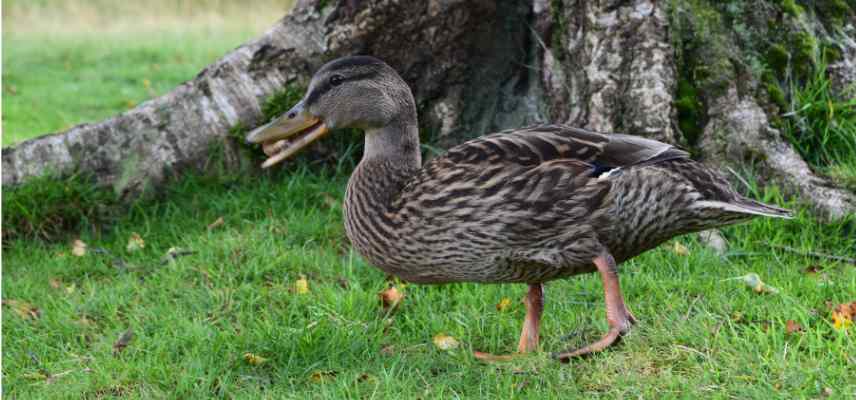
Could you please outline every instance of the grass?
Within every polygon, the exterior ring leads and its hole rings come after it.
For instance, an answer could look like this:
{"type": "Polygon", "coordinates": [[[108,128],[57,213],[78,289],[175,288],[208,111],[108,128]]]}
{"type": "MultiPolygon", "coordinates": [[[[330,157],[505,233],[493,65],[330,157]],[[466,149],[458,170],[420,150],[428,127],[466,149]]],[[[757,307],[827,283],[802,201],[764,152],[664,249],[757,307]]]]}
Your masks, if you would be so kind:
{"type": "Polygon", "coordinates": [[[23,238],[53,240],[61,240],[71,232],[77,232],[85,226],[96,226],[100,224],[107,223],[123,210],[114,192],[93,186],[93,180],[80,175],[75,175],[59,181],[49,174],[35,179],[22,186],[4,188],[2,199],[3,221],[2,237],[4,241],[13,238],[23,238]]]}
{"type": "MultiPolygon", "coordinates": [[[[856,364],[856,328],[834,329],[828,305],[856,300],[856,267],[773,249],[771,244],[856,258],[856,220],[851,218],[822,226],[797,204],[785,202],[774,189],[756,192],[760,199],[800,210],[795,221],[761,219],[724,230],[731,249],[721,257],[690,236],[676,239],[690,250],[684,257],[664,245],[622,266],[622,286],[629,305],[642,321],[618,348],[564,366],[551,361],[547,353],[596,339],[606,328],[601,285],[595,274],[548,284],[541,353],[506,364],[484,365],[471,358],[470,351],[513,352],[524,312],[522,285],[486,285],[404,286],[405,301],[391,314],[382,309],[376,294],[393,283],[353,252],[344,236],[340,206],[349,169],[346,161],[333,168],[306,161],[267,176],[189,177],[170,185],[163,199],[139,203],[103,224],[92,204],[111,201],[81,182],[4,192],[3,229],[33,230],[3,239],[3,394],[8,398],[564,398],[568,397],[765,398],[849,398],[856,395],[851,366],[856,364]],[[760,296],[733,278],[753,271],[781,293],[760,296]],[[33,200],[60,197],[67,186],[76,199],[67,212],[33,200]],[[443,333],[459,339],[461,347],[450,352],[434,348],[431,337],[443,333]],[[161,261],[172,247],[192,252],[169,262],[161,261]],[[121,351],[113,350],[118,338],[130,329],[134,336],[121,351]],[[73,238],[89,245],[83,257],[72,255],[73,238]],[[136,233],[146,245],[132,252],[126,247],[136,233]],[[802,332],[786,334],[787,320],[801,324],[802,332]],[[70,237],[59,236],[50,223],[63,224],[70,237]],[[308,282],[308,294],[296,289],[301,278],[308,282]],[[511,307],[501,311],[494,305],[511,298],[511,307]],[[68,220],[51,220],[39,216],[67,214],[68,220]],[[221,217],[223,225],[208,228],[221,217]]],[[[112,36],[96,39],[71,22],[67,33],[38,28],[39,15],[53,28],[51,12],[70,15],[68,21],[105,21],[91,5],[133,4],[71,1],[4,2],[3,116],[4,144],[87,120],[97,120],[167,90],[243,39],[191,27],[161,26],[140,17],[148,35],[137,35],[133,23],[117,21],[107,27],[112,36]],[[21,4],[60,5],[59,11],[38,10],[21,4]]],[[[190,18],[178,11],[177,25],[190,18]]]]}
{"type": "Polygon", "coordinates": [[[12,0],[3,2],[3,84],[2,145],[7,146],[49,132],[63,131],[83,122],[97,122],[171,90],[179,84],[192,78],[207,65],[266,29],[289,8],[292,1],[256,0],[249,4],[213,0],[132,2],[59,0],[12,0]]]}
{"type": "MultiPolygon", "coordinates": [[[[108,232],[83,228],[80,239],[89,245],[85,257],[73,257],[70,244],[20,240],[4,242],[3,296],[39,307],[40,318],[26,318],[4,306],[4,391],[9,398],[56,397],[200,398],[479,397],[654,397],[817,397],[828,388],[839,398],[856,394],[851,367],[856,360],[853,330],[834,330],[827,304],[853,301],[856,293],[856,268],[770,249],[769,244],[854,256],[854,220],[820,226],[804,211],[794,221],[760,220],[725,230],[731,250],[721,258],[691,238],[677,239],[689,248],[689,256],[680,256],[663,245],[622,267],[622,283],[627,301],[642,321],[619,348],[564,366],[549,360],[546,352],[594,340],[606,328],[600,281],[594,274],[548,284],[542,353],[509,364],[483,365],[471,358],[470,351],[512,352],[525,309],[517,300],[526,292],[522,285],[486,285],[406,286],[403,305],[389,316],[381,308],[376,294],[391,284],[351,250],[343,233],[340,204],[347,175],[302,165],[277,175],[226,182],[193,177],[172,186],[169,201],[136,206],[108,232]],[[733,278],[754,271],[782,293],[760,296],[733,278]],[[441,332],[457,338],[463,347],[448,353],[434,349],[430,339],[441,332]],[[173,246],[195,252],[163,265],[160,259],[173,246]],[[113,343],[129,328],[135,335],[124,351],[114,355],[113,343]],[[135,232],[145,240],[145,248],[130,253],[125,246],[135,232]],[[785,334],[786,320],[794,320],[805,328],[800,334],[785,334]],[[255,367],[244,360],[246,352],[268,360],[255,367]],[[295,281],[306,277],[309,293],[295,292],[295,281]],[[510,308],[499,312],[495,306],[504,298],[514,299],[510,308]],[[212,230],[206,227],[222,216],[225,224],[212,230]],[[820,271],[806,274],[806,268],[815,264],[820,271]]],[[[765,200],[782,203],[775,191],[768,191],[765,200]]]]}
{"type": "Polygon", "coordinates": [[[831,83],[827,75],[825,63],[821,63],[805,83],[791,85],[791,109],[783,120],[783,132],[801,155],[813,166],[821,172],[830,176],[843,186],[856,190],[856,99],[840,99],[830,94],[831,83]]]}
{"type": "Polygon", "coordinates": [[[207,35],[201,33],[167,34],[163,33],[153,37],[129,37],[118,42],[105,42],[95,37],[80,39],[58,39],[46,47],[44,38],[3,36],[3,145],[7,146],[44,133],[66,130],[79,123],[100,121],[120,111],[132,108],[144,101],[168,92],[182,82],[190,79],[205,66],[238,45],[252,35],[239,35],[219,38],[209,41],[207,35]]]}

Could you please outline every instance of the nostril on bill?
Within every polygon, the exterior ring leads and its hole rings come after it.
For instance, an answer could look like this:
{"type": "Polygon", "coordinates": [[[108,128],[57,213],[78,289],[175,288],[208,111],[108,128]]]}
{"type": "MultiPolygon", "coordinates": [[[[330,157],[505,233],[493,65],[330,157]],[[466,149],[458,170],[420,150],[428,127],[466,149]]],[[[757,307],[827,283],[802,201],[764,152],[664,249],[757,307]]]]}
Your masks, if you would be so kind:
{"type": "Polygon", "coordinates": [[[288,120],[289,119],[292,119],[296,117],[296,113],[292,112],[287,115],[288,120]]]}

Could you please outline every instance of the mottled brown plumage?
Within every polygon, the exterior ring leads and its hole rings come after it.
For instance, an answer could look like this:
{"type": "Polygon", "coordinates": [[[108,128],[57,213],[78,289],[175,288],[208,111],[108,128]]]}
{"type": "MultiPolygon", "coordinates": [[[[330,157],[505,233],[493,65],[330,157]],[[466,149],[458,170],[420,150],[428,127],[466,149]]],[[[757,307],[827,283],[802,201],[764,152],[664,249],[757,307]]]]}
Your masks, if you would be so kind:
{"type": "Polygon", "coordinates": [[[492,134],[461,144],[421,166],[414,101],[406,85],[391,67],[371,57],[349,57],[326,64],[315,76],[304,100],[283,118],[250,134],[249,140],[268,144],[299,131],[290,126],[321,122],[321,128],[357,126],[366,130],[365,154],[348,183],[344,209],[347,234],[356,249],[375,267],[408,281],[422,283],[471,282],[519,282],[529,284],[528,313],[519,348],[520,352],[536,349],[542,283],[582,273],[600,271],[604,283],[611,332],[601,340],[581,350],[564,353],[565,357],[584,354],[606,348],[636,320],[623,304],[614,265],[635,256],[675,236],[746,220],[755,215],[787,217],[787,211],[750,200],[736,193],[717,173],[690,159],[688,153],[664,143],[628,135],[606,135],[561,125],[540,125],[492,134]]]}

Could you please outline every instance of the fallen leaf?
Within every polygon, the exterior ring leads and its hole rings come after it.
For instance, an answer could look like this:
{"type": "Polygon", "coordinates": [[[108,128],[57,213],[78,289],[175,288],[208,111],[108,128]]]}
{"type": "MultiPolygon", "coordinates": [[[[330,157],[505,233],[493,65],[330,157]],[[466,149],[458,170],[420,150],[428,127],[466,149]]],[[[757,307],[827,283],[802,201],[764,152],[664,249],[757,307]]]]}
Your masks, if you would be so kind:
{"type": "Polygon", "coordinates": [[[836,330],[843,330],[849,328],[853,323],[853,319],[856,314],[856,300],[855,302],[838,304],[833,308],[832,313],[833,325],[836,330]]]}
{"type": "Polygon", "coordinates": [[[757,293],[762,294],[766,293],[771,294],[776,294],[780,291],[777,288],[770,286],[763,282],[758,274],[754,273],[750,273],[743,276],[727,279],[728,280],[741,280],[754,291],[757,293]]]}
{"type": "Polygon", "coordinates": [[[129,344],[134,337],[132,328],[128,328],[117,340],[113,345],[113,354],[116,355],[122,352],[129,344]]]}
{"type": "Polygon", "coordinates": [[[504,362],[513,361],[514,359],[514,355],[496,355],[477,351],[473,351],[473,356],[480,361],[488,363],[504,362]]]}
{"type": "Polygon", "coordinates": [[[22,375],[25,378],[32,380],[46,380],[51,377],[47,375],[40,371],[36,371],[38,372],[29,372],[22,375]]]}
{"type": "Polygon", "coordinates": [[[50,278],[49,281],[49,285],[54,289],[59,289],[63,287],[62,283],[59,279],[55,278],[50,278]]]}
{"type": "Polygon", "coordinates": [[[333,209],[339,206],[339,201],[331,195],[328,193],[322,193],[321,195],[323,199],[323,201],[327,207],[333,209]]]}
{"type": "Polygon", "coordinates": [[[82,326],[86,327],[90,327],[95,325],[95,323],[91,318],[90,320],[87,316],[83,315],[78,320],[77,318],[76,323],[82,326]]]}
{"type": "Polygon", "coordinates": [[[397,307],[402,300],[405,296],[403,292],[399,290],[395,285],[377,294],[380,299],[382,306],[385,310],[392,308],[397,307]]]}
{"type": "Polygon", "coordinates": [[[451,350],[459,347],[459,343],[454,337],[443,334],[439,334],[433,337],[433,343],[438,349],[446,351],[447,350],[451,350]]]}
{"type": "Polygon", "coordinates": [[[814,274],[818,273],[821,269],[822,268],[818,265],[810,265],[804,269],[804,273],[809,274],[814,274]]]}
{"type": "Polygon", "coordinates": [[[243,355],[245,361],[249,364],[253,366],[258,366],[263,364],[268,361],[268,359],[252,353],[248,352],[243,355]]]}
{"type": "Polygon", "coordinates": [[[72,244],[72,248],[71,252],[74,256],[81,257],[85,255],[86,254],[87,246],[82,240],[78,239],[76,239],[72,244]]]}
{"type": "Polygon", "coordinates": [[[739,312],[735,312],[731,314],[731,320],[736,323],[739,323],[744,321],[745,316],[743,313],[739,312]]]}
{"type": "Polygon", "coordinates": [[[140,250],[145,247],[145,242],[137,232],[133,232],[130,237],[125,249],[129,252],[132,252],[140,250]]]}
{"type": "Polygon", "coordinates": [[[308,281],[305,276],[301,275],[299,279],[294,282],[294,292],[301,295],[309,293],[309,286],[308,281]]]}
{"type": "Polygon", "coordinates": [[[797,333],[802,332],[803,328],[800,324],[793,320],[787,320],[786,323],[786,334],[793,334],[797,333]]]}
{"type": "Polygon", "coordinates": [[[315,371],[310,374],[310,380],[314,383],[322,383],[328,380],[335,378],[337,372],[333,371],[315,371]]]}
{"type": "Polygon", "coordinates": [[[16,314],[23,319],[28,320],[34,320],[40,318],[41,312],[38,308],[27,302],[18,300],[9,299],[7,300],[2,300],[2,304],[11,307],[16,314]]]}
{"type": "Polygon", "coordinates": [[[357,378],[357,382],[363,382],[367,381],[371,382],[375,382],[378,380],[377,379],[374,375],[366,373],[361,373],[359,377],[357,378]]]}
{"type": "Polygon", "coordinates": [[[212,230],[217,228],[223,226],[225,222],[223,218],[224,217],[218,217],[215,221],[208,225],[207,228],[208,230],[212,230]]]}
{"type": "Polygon", "coordinates": [[[497,311],[502,312],[509,308],[510,307],[512,303],[510,299],[508,298],[502,298],[496,305],[496,307],[497,311]]]}
{"type": "Polygon", "coordinates": [[[688,248],[679,242],[675,241],[672,250],[676,255],[683,256],[688,256],[690,253],[688,248]]]}

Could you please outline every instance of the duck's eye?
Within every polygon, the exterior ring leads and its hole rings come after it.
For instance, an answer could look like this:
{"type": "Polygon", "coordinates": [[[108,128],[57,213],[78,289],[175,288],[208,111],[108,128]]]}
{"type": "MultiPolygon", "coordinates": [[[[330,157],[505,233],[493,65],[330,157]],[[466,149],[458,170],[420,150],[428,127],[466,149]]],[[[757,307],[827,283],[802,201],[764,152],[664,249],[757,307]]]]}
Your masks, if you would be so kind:
{"type": "Polygon", "coordinates": [[[333,86],[337,86],[341,84],[344,80],[343,76],[336,74],[338,75],[332,75],[329,79],[330,84],[333,86]]]}

